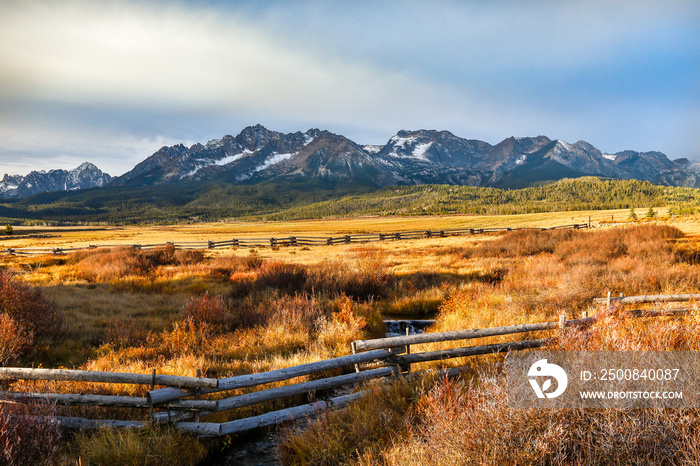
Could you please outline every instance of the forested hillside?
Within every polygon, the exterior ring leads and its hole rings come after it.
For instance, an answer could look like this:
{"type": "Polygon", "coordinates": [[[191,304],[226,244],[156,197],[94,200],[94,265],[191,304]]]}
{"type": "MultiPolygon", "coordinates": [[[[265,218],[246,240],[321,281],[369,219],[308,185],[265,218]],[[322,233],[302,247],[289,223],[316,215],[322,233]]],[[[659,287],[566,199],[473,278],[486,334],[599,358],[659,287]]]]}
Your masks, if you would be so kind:
{"type": "Polygon", "coordinates": [[[69,193],[43,194],[19,201],[7,201],[0,205],[0,220],[6,222],[30,221],[74,223],[82,222],[133,223],[161,222],[168,223],[188,221],[232,219],[257,219],[284,220],[373,215],[427,215],[461,213],[488,214],[510,214],[558,211],[654,207],[669,206],[673,214],[695,213],[700,206],[700,189],[662,186],[635,180],[615,180],[586,177],[515,190],[447,185],[427,185],[392,187],[375,190],[360,186],[346,185],[339,189],[334,186],[320,184],[272,182],[243,186],[218,182],[204,185],[193,183],[174,183],[166,187],[110,188],[69,193]]]}

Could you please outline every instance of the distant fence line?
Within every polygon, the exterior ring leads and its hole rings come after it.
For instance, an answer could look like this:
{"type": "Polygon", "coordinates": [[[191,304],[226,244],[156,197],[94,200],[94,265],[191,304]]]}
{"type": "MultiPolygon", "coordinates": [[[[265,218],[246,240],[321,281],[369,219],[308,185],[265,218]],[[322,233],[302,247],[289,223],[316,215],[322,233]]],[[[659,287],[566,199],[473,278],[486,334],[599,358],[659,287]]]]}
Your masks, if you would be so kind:
{"type": "MultiPolygon", "coordinates": [[[[217,379],[200,377],[199,369],[196,377],[159,375],[155,370],[150,374],[115,373],[75,370],[0,367],[0,379],[6,387],[0,393],[0,399],[18,403],[40,401],[66,406],[90,406],[104,408],[137,408],[149,410],[147,420],[134,420],[94,419],[60,416],[52,417],[66,428],[75,429],[110,427],[141,428],[153,423],[169,423],[181,430],[204,437],[216,437],[276,424],[315,414],[324,409],[340,407],[370,394],[369,390],[314,401],[316,393],[343,386],[350,386],[373,379],[389,382],[399,377],[417,377],[429,371],[411,372],[411,365],[417,363],[546,347],[556,342],[556,337],[528,339],[412,353],[411,345],[423,344],[536,332],[570,327],[585,328],[597,321],[598,317],[584,312],[581,318],[569,320],[560,314],[558,322],[531,323],[482,329],[472,329],[354,341],[351,345],[352,354],[270,371],[217,379]],[[150,385],[150,390],[142,397],[89,394],[41,393],[10,391],[9,384],[16,380],[39,380],[150,385]],[[309,394],[309,403],[227,422],[200,422],[200,417],[290,397],[309,394]],[[245,393],[235,393],[209,400],[207,395],[260,386],[338,369],[346,373],[245,393]]],[[[624,304],[696,301],[700,295],[663,295],[614,298],[611,305],[610,298],[596,299],[597,304],[608,304],[608,309],[624,304]]],[[[688,308],[629,310],[625,314],[630,317],[674,316],[688,312],[688,308]]],[[[442,376],[454,376],[461,373],[461,367],[436,372],[442,376]]]]}
{"type": "Polygon", "coordinates": [[[235,238],[218,241],[211,241],[168,242],[156,244],[131,244],[91,245],[83,247],[64,247],[60,246],[39,248],[12,248],[0,249],[0,254],[17,255],[63,255],[68,253],[99,248],[130,247],[143,250],[154,249],[170,246],[180,249],[206,249],[260,247],[301,246],[319,246],[345,244],[390,241],[472,235],[498,232],[528,230],[535,230],[542,231],[560,229],[571,229],[575,230],[589,228],[589,223],[563,225],[546,228],[513,228],[509,227],[427,230],[421,230],[385,233],[350,234],[338,236],[299,236],[256,238],[235,238]]]}

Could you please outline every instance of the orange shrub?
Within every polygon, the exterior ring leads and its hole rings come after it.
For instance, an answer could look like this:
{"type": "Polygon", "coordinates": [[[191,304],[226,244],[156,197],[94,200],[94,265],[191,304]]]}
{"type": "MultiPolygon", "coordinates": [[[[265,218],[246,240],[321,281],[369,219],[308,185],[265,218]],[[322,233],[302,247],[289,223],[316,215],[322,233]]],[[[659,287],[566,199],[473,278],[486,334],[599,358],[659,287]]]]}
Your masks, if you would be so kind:
{"type": "Polygon", "coordinates": [[[119,279],[130,276],[141,276],[148,275],[152,268],[152,262],[147,259],[142,251],[136,249],[131,247],[119,247],[111,249],[98,249],[90,251],[76,253],[73,259],[76,263],[77,275],[81,278],[90,282],[101,282],[119,279]]]}
{"type": "Polygon", "coordinates": [[[27,333],[17,322],[6,314],[0,312],[0,366],[4,366],[17,359],[30,343],[32,339],[31,333],[27,333]]]}
{"type": "Polygon", "coordinates": [[[46,300],[37,289],[33,289],[15,279],[10,271],[0,271],[0,314],[4,314],[12,319],[30,335],[37,339],[48,339],[57,337],[62,332],[63,318],[54,304],[46,300]]]}

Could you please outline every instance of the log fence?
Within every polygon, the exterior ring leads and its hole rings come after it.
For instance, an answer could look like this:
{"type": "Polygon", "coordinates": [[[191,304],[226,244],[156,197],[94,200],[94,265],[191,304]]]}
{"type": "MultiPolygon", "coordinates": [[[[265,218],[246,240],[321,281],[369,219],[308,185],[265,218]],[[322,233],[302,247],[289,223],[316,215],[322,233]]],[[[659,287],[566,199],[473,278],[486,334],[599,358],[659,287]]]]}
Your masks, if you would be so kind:
{"type": "Polygon", "coordinates": [[[315,246],[330,245],[406,240],[483,234],[510,231],[524,230],[581,229],[588,228],[588,223],[557,226],[548,228],[514,228],[508,227],[468,229],[428,230],[407,231],[390,233],[349,234],[340,236],[301,236],[254,238],[234,238],[217,241],[213,240],[195,241],[168,242],[153,244],[90,245],[82,247],[73,247],[53,246],[30,248],[10,248],[0,249],[0,254],[20,256],[55,255],[63,255],[74,252],[98,248],[129,247],[140,250],[150,250],[170,246],[179,249],[197,249],[242,248],[315,246]]]}
{"type": "MultiPolygon", "coordinates": [[[[389,381],[402,377],[417,377],[429,371],[411,372],[412,364],[546,347],[557,342],[556,333],[532,339],[533,332],[557,331],[567,327],[584,327],[595,322],[598,317],[585,314],[580,318],[568,320],[563,314],[557,321],[390,337],[351,342],[351,354],[326,360],[258,373],[219,378],[172,376],[154,372],[149,374],[115,373],[79,370],[0,367],[0,380],[6,385],[0,396],[6,402],[20,402],[43,401],[63,406],[87,406],[99,408],[130,408],[148,410],[148,416],[142,415],[137,420],[91,419],[56,415],[55,420],[70,429],[114,427],[141,428],[153,423],[169,423],[182,430],[203,437],[213,437],[231,434],[311,415],[325,409],[343,406],[367,395],[369,390],[334,396],[333,388],[354,386],[373,379],[389,381]],[[37,380],[147,385],[146,396],[116,396],[80,393],[41,393],[10,391],[7,387],[16,380],[37,380]],[[271,401],[310,394],[308,403],[247,418],[224,422],[202,422],[198,418],[271,401]],[[516,334],[525,336],[519,340],[416,352],[416,345],[461,341],[516,334]],[[333,375],[269,387],[265,385],[328,372],[334,371],[333,375]],[[329,393],[328,398],[313,400],[315,393],[329,393]],[[251,388],[257,390],[241,393],[251,388]]],[[[596,305],[681,302],[700,300],[700,295],[686,294],[605,298],[595,299],[596,305]]],[[[688,311],[691,307],[684,308],[635,310],[627,312],[630,317],[674,316],[688,311]]],[[[446,376],[460,374],[460,368],[437,371],[446,376]]]]}

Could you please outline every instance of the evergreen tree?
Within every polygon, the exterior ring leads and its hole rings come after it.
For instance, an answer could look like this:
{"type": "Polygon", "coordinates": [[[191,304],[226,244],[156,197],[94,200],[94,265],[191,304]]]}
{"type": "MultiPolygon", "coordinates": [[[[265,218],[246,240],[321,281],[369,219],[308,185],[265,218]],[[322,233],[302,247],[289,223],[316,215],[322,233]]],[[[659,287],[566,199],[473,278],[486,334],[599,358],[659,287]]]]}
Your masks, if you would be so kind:
{"type": "Polygon", "coordinates": [[[636,215],[634,207],[630,207],[629,219],[633,220],[637,220],[637,215],[636,215]]]}

